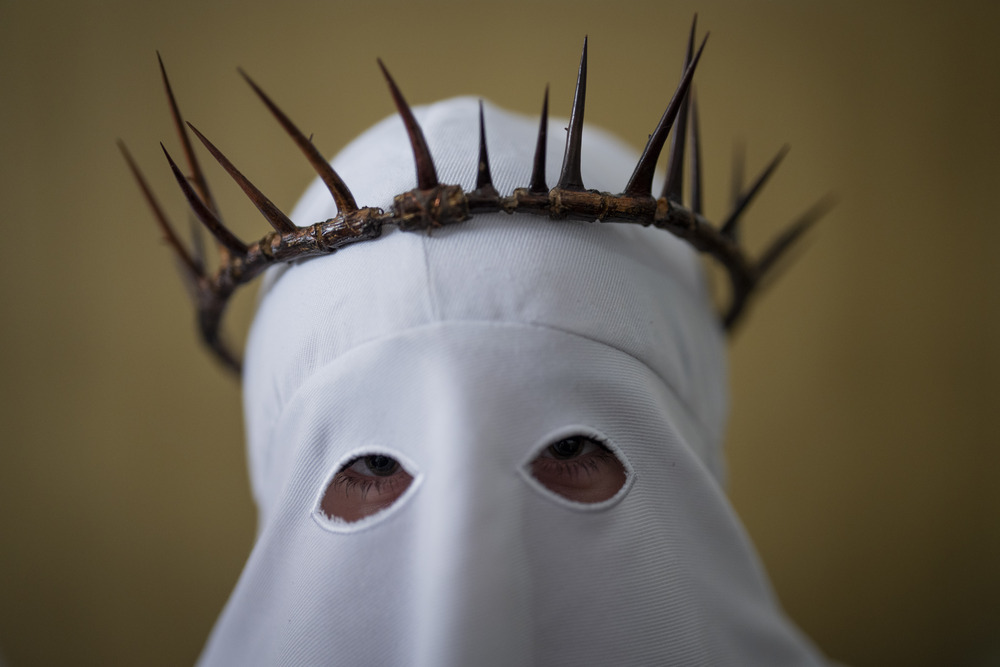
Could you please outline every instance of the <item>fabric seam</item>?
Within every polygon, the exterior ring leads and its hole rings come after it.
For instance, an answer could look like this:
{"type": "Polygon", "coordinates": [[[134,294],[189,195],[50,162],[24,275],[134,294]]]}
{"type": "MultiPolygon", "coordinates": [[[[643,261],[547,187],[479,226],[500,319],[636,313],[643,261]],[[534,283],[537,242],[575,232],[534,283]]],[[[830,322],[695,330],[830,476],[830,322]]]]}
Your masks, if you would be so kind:
{"type": "Polygon", "coordinates": [[[628,352],[601,340],[575,332],[539,323],[509,322],[486,320],[438,320],[375,337],[359,343],[344,351],[321,366],[314,369],[287,399],[276,414],[272,423],[268,425],[267,441],[271,442],[274,427],[280,420],[287,406],[294,401],[304,385],[317,374],[356,350],[397,337],[433,327],[450,324],[523,328],[551,331],[595,343],[630,357],[646,368],[661,381],[688,414],[702,435],[714,441],[719,438],[681,394],[675,386],[641,359],[628,352]]]}

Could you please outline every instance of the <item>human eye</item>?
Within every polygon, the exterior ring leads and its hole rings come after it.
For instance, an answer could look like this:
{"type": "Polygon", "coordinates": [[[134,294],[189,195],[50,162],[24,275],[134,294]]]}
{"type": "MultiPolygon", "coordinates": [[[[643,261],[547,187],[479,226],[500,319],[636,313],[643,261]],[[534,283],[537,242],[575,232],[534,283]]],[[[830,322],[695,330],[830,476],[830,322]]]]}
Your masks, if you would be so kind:
{"type": "Polygon", "coordinates": [[[569,500],[582,503],[597,503],[611,499],[624,486],[627,479],[626,469],[618,457],[605,444],[594,438],[580,434],[560,439],[543,448],[531,462],[529,468],[530,475],[548,490],[569,500]]]}
{"type": "Polygon", "coordinates": [[[356,457],[344,463],[330,481],[321,501],[320,508],[327,517],[349,522],[354,522],[388,508],[404,493],[413,481],[413,476],[395,459],[387,455],[374,453],[356,457]]]}

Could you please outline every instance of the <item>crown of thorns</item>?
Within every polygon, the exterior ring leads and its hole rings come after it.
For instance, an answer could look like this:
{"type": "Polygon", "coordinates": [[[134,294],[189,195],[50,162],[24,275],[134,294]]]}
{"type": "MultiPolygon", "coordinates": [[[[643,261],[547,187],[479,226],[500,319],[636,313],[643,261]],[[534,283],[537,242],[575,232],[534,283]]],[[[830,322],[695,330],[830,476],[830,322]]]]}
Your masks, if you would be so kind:
{"type": "Polygon", "coordinates": [[[692,77],[708,37],[694,50],[695,24],[691,29],[681,80],[644,150],[623,192],[617,195],[585,189],[581,175],[581,146],[586,88],[587,44],[584,40],[559,183],[550,190],[545,181],[548,87],[545,92],[530,183],[506,196],[499,195],[492,182],[480,103],[479,155],[476,188],[468,193],[459,186],[440,183],[425,138],[412,112],[383,63],[378,61],[409,137],[415,159],[417,188],[395,196],[391,210],[359,206],[347,186],[313,144],[241,69],[244,78],[307,157],[331,193],[338,212],[334,218],[303,227],[297,226],[240,172],[200,131],[182,119],[161,58],[159,64],[172,114],[191,173],[185,176],[161,143],[171,169],[194,214],[216,239],[220,260],[214,272],[207,271],[197,227],[192,251],[180,240],[124,144],[118,143],[169,245],[174,249],[195,295],[200,333],[205,343],[227,367],[238,373],[241,362],[220,337],[220,323],[228,300],[237,287],[253,280],[268,266],[334,252],[350,244],[379,237],[384,226],[393,225],[405,231],[426,230],[462,222],[477,214],[490,212],[523,213],[565,219],[650,225],[670,232],[716,259],[726,269],[731,287],[730,302],[720,315],[725,329],[731,330],[744,312],[749,298],[779,258],[829,208],[829,198],[820,201],[784,230],[756,260],[750,258],[738,241],[741,215],[788,151],[784,146],[749,187],[742,187],[742,164],[734,165],[733,203],[728,217],[717,227],[702,216],[702,179],[697,107],[691,87],[692,77]],[[274,231],[247,245],[224,225],[193,150],[188,127],[264,215],[274,231]],[[665,183],[659,199],[650,194],[656,164],[667,137],[675,122],[665,183]],[[682,203],[682,183],[686,141],[690,140],[689,204],[682,203]]]}

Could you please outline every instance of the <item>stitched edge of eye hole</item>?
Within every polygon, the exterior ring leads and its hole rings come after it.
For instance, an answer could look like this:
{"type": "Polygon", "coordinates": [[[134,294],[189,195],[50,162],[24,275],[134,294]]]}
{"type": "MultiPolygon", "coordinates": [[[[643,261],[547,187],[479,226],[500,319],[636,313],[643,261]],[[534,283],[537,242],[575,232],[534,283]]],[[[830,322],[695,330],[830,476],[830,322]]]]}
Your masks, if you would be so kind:
{"type": "Polygon", "coordinates": [[[312,504],[311,516],[320,527],[330,532],[343,534],[356,532],[367,529],[382,522],[403,507],[416,492],[423,479],[423,473],[408,457],[389,447],[377,446],[368,446],[354,449],[341,456],[326,475],[312,504]],[[349,463],[358,458],[372,455],[382,455],[395,459],[413,478],[408,487],[390,506],[352,522],[336,517],[330,517],[322,510],[322,501],[335,475],[349,463]]]}
{"type": "Polygon", "coordinates": [[[563,427],[546,435],[531,447],[528,454],[518,465],[518,473],[531,487],[548,499],[562,506],[575,511],[592,512],[605,510],[617,504],[627,495],[635,480],[636,473],[629,459],[612,439],[592,427],[576,425],[563,427]],[[606,500],[592,503],[586,503],[569,499],[549,489],[531,474],[531,464],[545,448],[563,439],[575,436],[584,437],[598,442],[606,447],[621,462],[626,474],[625,481],[615,494],[606,500]]]}

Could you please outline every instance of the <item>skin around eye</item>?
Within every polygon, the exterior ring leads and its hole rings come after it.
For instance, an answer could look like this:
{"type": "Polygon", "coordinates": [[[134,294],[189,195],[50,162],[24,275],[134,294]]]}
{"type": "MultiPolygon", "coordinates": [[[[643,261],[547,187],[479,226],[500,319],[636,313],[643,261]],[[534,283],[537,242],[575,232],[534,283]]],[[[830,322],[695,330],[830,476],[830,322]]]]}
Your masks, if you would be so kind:
{"type": "Polygon", "coordinates": [[[354,522],[383,510],[393,504],[406,490],[414,479],[398,461],[388,456],[377,454],[372,454],[355,458],[348,462],[334,475],[325,492],[321,504],[321,510],[330,518],[335,518],[348,522],[354,522]]]}
{"type": "Polygon", "coordinates": [[[612,498],[625,484],[627,476],[624,466],[614,453],[599,441],[583,436],[572,436],[558,441],[544,448],[530,465],[531,475],[547,489],[569,500],[582,503],[598,503],[612,498]]]}

